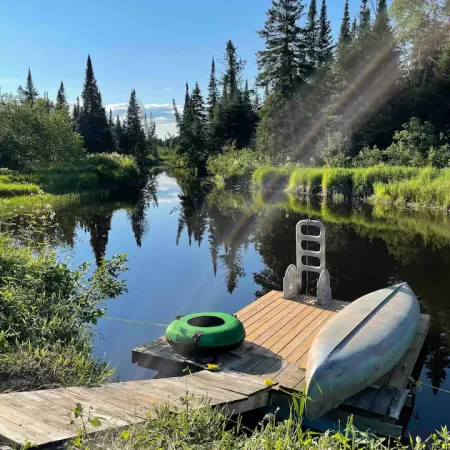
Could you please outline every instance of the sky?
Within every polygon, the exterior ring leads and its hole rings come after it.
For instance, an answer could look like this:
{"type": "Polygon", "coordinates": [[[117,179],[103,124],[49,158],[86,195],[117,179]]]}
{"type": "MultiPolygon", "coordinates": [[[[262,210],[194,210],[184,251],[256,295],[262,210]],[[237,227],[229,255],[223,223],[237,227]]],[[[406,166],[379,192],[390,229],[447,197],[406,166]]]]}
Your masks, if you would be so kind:
{"type": "MultiPolygon", "coordinates": [[[[250,86],[254,83],[257,72],[255,52],[263,48],[263,42],[255,31],[263,27],[271,0],[133,0],[129,2],[110,0],[79,0],[75,2],[47,0],[0,0],[0,33],[2,40],[0,47],[0,87],[2,92],[16,92],[18,86],[25,82],[28,67],[40,93],[47,91],[51,99],[55,98],[61,79],[64,83],[69,101],[73,102],[82,91],[87,54],[90,53],[105,107],[123,117],[131,90],[135,89],[140,100],[156,120],[159,137],[176,131],[172,107],[173,97],[179,105],[183,103],[186,81],[192,86],[197,80],[206,95],[212,56],[216,58],[219,72],[226,41],[231,39],[237,47],[240,57],[247,61],[244,76],[248,78],[250,86]]],[[[345,0],[327,0],[329,16],[336,36],[341,22],[345,0]]],[[[352,18],[359,10],[359,0],[350,0],[352,18]]]]}

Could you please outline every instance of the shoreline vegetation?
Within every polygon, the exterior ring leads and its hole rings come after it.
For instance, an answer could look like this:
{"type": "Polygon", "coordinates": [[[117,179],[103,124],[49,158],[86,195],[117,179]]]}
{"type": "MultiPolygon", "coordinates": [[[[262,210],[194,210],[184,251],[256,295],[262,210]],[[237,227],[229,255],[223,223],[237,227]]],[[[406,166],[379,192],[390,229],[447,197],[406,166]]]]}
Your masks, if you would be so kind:
{"type": "Polygon", "coordinates": [[[268,191],[281,190],[295,197],[316,195],[338,200],[343,199],[354,199],[395,206],[400,208],[425,209],[446,211],[450,210],[450,169],[426,167],[390,166],[386,164],[369,167],[307,167],[291,164],[276,166],[266,164],[258,165],[257,156],[251,157],[252,150],[244,156],[239,156],[232,162],[229,155],[221,155],[209,161],[210,172],[217,187],[224,187],[238,184],[247,186],[254,190],[268,191]]]}

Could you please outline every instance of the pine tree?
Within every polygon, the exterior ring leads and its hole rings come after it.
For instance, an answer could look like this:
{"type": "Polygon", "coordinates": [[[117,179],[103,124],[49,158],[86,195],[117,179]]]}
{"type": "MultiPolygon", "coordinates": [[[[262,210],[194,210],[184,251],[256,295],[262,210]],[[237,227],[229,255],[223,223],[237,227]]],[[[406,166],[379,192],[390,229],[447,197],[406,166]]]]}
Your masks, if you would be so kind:
{"type": "Polygon", "coordinates": [[[265,49],[257,52],[257,62],[260,72],[258,78],[259,85],[264,86],[270,85],[275,92],[287,95],[300,84],[304,81],[307,66],[306,61],[306,50],[304,40],[304,31],[299,27],[298,23],[303,15],[304,5],[300,0],[272,0],[272,6],[267,12],[267,17],[264,28],[257,33],[265,40],[265,49]]]}
{"type": "Polygon", "coordinates": [[[311,0],[307,17],[307,24],[305,29],[305,33],[306,55],[308,64],[311,70],[315,69],[318,65],[318,48],[317,48],[319,37],[319,22],[317,16],[317,5],[316,0],[311,0]]]}
{"type": "Polygon", "coordinates": [[[124,131],[121,123],[119,115],[118,114],[116,118],[115,129],[115,134],[117,141],[119,149],[119,151],[123,153],[122,149],[120,147],[120,143],[122,142],[123,138],[124,131]]]}
{"type": "Polygon", "coordinates": [[[63,82],[61,80],[60,86],[57,93],[56,104],[56,109],[61,110],[62,110],[68,113],[69,111],[69,106],[67,100],[65,89],[63,82]]]}
{"type": "Polygon", "coordinates": [[[328,18],[327,13],[327,9],[326,0],[323,0],[322,3],[319,20],[319,29],[317,47],[317,53],[318,66],[320,67],[326,64],[332,60],[334,47],[333,43],[332,30],[331,24],[328,18]]]}
{"type": "Polygon", "coordinates": [[[131,92],[126,118],[124,121],[124,131],[122,139],[120,143],[121,150],[126,154],[131,155],[136,157],[138,164],[142,167],[145,161],[146,151],[145,134],[141,117],[141,109],[134,88],[131,92]]]}
{"type": "Polygon", "coordinates": [[[85,146],[88,152],[93,153],[112,151],[114,146],[112,135],[109,127],[107,121],[105,110],[102,104],[102,99],[94,73],[90,56],[88,54],[86,70],[86,75],[82,94],[83,106],[80,121],[80,132],[84,139],[85,146]]]}
{"type": "Polygon", "coordinates": [[[31,73],[30,69],[28,69],[28,73],[27,78],[26,87],[19,86],[18,90],[18,94],[20,99],[23,104],[27,102],[34,105],[39,96],[37,89],[34,84],[31,73]]]}
{"type": "Polygon", "coordinates": [[[349,6],[349,2],[350,1],[346,0],[343,19],[341,25],[338,42],[338,51],[343,50],[351,41],[350,18],[349,6]]]}
{"type": "Polygon", "coordinates": [[[146,140],[147,150],[149,154],[156,158],[158,157],[158,153],[156,139],[157,139],[156,134],[156,123],[151,113],[149,119],[145,113],[144,120],[144,124],[145,134],[146,140]]]}
{"type": "Polygon", "coordinates": [[[80,104],[80,100],[78,96],[77,97],[76,103],[74,103],[72,117],[73,125],[73,129],[75,132],[79,132],[81,115],[82,111],[82,108],[80,104]]]}
{"type": "Polygon", "coordinates": [[[241,75],[245,63],[237,57],[237,50],[232,41],[230,40],[226,42],[225,58],[225,66],[226,70],[223,78],[224,94],[224,98],[228,101],[232,101],[237,94],[240,82],[241,75]]]}
{"type": "Polygon", "coordinates": [[[204,126],[206,122],[206,117],[204,101],[201,92],[198,82],[196,82],[195,86],[192,92],[191,101],[191,105],[195,119],[198,120],[201,125],[204,126]]]}
{"type": "Polygon", "coordinates": [[[208,88],[207,108],[208,112],[209,119],[211,120],[215,107],[219,98],[218,84],[216,76],[215,65],[215,61],[213,57],[212,61],[210,77],[208,88]]]}
{"type": "Polygon", "coordinates": [[[362,37],[370,31],[371,18],[370,15],[370,9],[368,5],[368,0],[361,0],[361,4],[359,16],[359,36],[362,37]]]}
{"type": "Polygon", "coordinates": [[[354,20],[352,24],[351,33],[351,41],[355,41],[357,39],[358,35],[358,23],[356,18],[354,18],[354,20]]]}
{"type": "Polygon", "coordinates": [[[189,86],[187,82],[186,81],[185,91],[185,95],[183,111],[183,116],[186,116],[184,115],[189,114],[190,108],[190,99],[189,86]]]}

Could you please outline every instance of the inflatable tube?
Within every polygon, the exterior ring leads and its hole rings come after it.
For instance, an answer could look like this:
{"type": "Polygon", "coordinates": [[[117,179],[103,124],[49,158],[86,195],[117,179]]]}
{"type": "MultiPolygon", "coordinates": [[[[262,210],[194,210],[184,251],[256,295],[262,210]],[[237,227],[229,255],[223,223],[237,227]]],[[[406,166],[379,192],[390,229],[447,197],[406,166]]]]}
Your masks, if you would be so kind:
{"type": "Polygon", "coordinates": [[[212,354],[225,352],[236,348],[242,343],[245,338],[245,332],[243,324],[233,315],[222,313],[197,313],[179,317],[167,327],[166,333],[166,337],[169,342],[177,352],[187,354],[191,353],[212,354]]]}

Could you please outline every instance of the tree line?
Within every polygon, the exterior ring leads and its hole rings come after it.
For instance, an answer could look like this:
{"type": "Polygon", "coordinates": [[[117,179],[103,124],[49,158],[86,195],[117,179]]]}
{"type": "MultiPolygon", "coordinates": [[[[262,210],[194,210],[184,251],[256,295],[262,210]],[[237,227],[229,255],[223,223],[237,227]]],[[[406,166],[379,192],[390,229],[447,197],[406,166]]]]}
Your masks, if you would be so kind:
{"type": "MultiPolygon", "coordinates": [[[[144,108],[140,103],[134,89],[131,92],[126,116],[122,121],[118,114],[114,121],[111,109],[107,117],[98,85],[94,72],[90,55],[88,55],[83,88],[81,98],[77,97],[72,109],[69,106],[63,80],[60,84],[55,101],[51,101],[46,93],[41,97],[32,77],[31,70],[29,69],[25,86],[18,86],[18,102],[12,97],[2,97],[2,105],[4,109],[14,107],[17,111],[19,107],[28,111],[29,118],[41,123],[42,119],[42,113],[47,113],[53,122],[55,117],[59,118],[59,123],[65,125],[69,124],[72,132],[80,135],[82,139],[82,145],[88,153],[118,153],[135,157],[140,168],[144,169],[152,163],[157,157],[157,148],[156,123],[151,116],[147,118],[144,108]]],[[[15,120],[26,119],[22,111],[22,115],[14,115],[15,120]]],[[[34,161],[31,155],[29,163],[34,161]]],[[[67,158],[71,155],[68,149],[67,158]]],[[[1,159],[8,161],[7,157],[1,159]]],[[[41,161],[42,157],[35,160],[41,161]]]]}
{"type": "Polygon", "coordinates": [[[238,56],[232,40],[226,43],[224,74],[218,80],[213,59],[206,103],[197,83],[191,92],[186,85],[186,96],[182,114],[174,107],[180,138],[176,141],[178,153],[186,157],[189,165],[203,170],[207,158],[223,151],[226,146],[233,145],[238,149],[249,146],[279,162],[288,161],[343,166],[355,163],[367,165],[390,161],[394,164],[450,166],[450,37],[449,30],[450,0],[393,0],[389,7],[386,0],[361,0],[359,13],[351,20],[349,0],[345,1],[343,15],[337,40],[333,40],[333,31],[328,16],[326,0],[311,0],[307,6],[302,0],[272,0],[264,27],[257,32],[264,42],[264,48],[255,54],[259,71],[255,86],[250,89],[243,75],[245,64],[238,56]],[[258,95],[264,92],[263,101],[258,95]]]}

